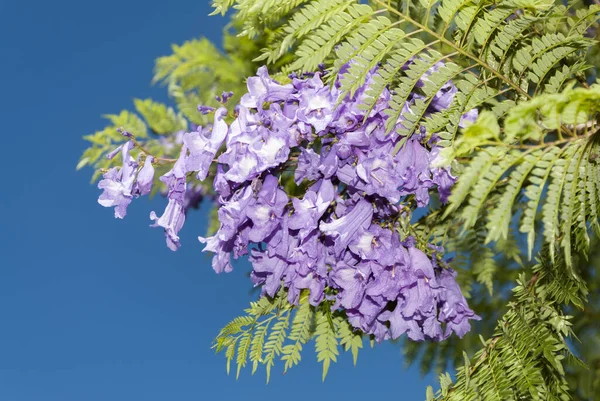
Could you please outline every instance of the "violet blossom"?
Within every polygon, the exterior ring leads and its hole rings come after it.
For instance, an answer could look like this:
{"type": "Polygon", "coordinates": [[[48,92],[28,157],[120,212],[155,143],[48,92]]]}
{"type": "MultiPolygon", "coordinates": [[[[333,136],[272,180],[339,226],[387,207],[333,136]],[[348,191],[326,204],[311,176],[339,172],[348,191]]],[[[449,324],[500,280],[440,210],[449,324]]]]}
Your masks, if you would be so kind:
{"type": "MultiPolygon", "coordinates": [[[[434,189],[442,202],[446,202],[457,179],[449,168],[436,165],[441,148],[435,133],[428,135],[424,127],[417,125],[417,132],[406,138],[405,124],[424,100],[423,91],[432,85],[428,78],[445,65],[437,62],[417,81],[416,90],[407,100],[397,121],[389,121],[388,111],[392,94],[387,87],[376,96],[371,89],[378,78],[379,66],[368,71],[365,82],[352,94],[341,98],[340,89],[344,75],[352,66],[348,63],[331,87],[322,81],[323,71],[292,77],[292,84],[281,84],[270,77],[265,66],[247,80],[248,91],[242,97],[230,124],[225,121],[228,113],[225,108],[198,107],[202,113],[214,112],[214,124],[180,134],[181,153],[172,169],[159,179],[167,185],[168,205],[160,218],[152,211],[153,226],[163,226],[168,247],[175,250],[180,246],[178,234],[185,220],[186,211],[200,202],[206,194],[201,183],[210,173],[218,206],[219,229],[211,237],[199,237],[205,251],[213,253],[212,266],[216,273],[232,271],[232,261],[247,254],[252,265],[251,280],[264,296],[274,297],[283,286],[290,303],[297,304],[302,291],[308,291],[310,305],[318,306],[326,299],[345,314],[351,326],[382,341],[405,335],[413,341],[443,340],[453,333],[462,337],[470,328],[470,321],[479,318],[468,306],[455,279],[456,273],[435,262],[441,249],[418,248],[414,239],[400,237],[398,220],[405,217],[407,206],[427,207],[434,189]],[[368,99],[374,106],[367,110],[362,106],[368,99]],[[186,182],[191,172],[199,182],[186,182]]],[[[109,170],[101,182],[103,206],[115,206],[115,215],[123,216],[132,197],[149,193],[153,179],[152,156],[147,156],[142,168],[128,153],[134,145],[131,141],[108,155],[112,157],[120,150],[123,155],[124,167],[109,170]]],[[[433,97],[425,111],[425,117],[452,107],[459,89],[449,80],[433,97]]],[[[458,125],[462,127],[477,118],[477,109],[465,111],[458,125]]],[[[233,94],[224,92],[216,100],[224,104],[233,94]]],[[[423,64],[424,60],[412,59],[410,63],[423,64]]]]}

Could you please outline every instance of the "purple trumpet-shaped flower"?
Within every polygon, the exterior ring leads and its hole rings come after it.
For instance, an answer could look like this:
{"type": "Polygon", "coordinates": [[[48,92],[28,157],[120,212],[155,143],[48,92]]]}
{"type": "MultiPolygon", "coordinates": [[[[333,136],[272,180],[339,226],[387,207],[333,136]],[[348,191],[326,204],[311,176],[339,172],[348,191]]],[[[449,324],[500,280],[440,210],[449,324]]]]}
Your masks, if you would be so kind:
{"type": "Polygon", "coordinates": [[[369,263],[352,266],[344,262],[339,262],[335,268],[335,272],[332,276],[332,280],[339,289],[338,296],[339,303],[343,308],[350,309],[358,307],[361,303],[364,297],[367,284],[371,271],[369,263]]]}
{"type": "Polygon", "coordinates": [[[409,338],[414,341],[422,341],[425,339],[423,331],[416,320],[411,317],[409,318],[405,317],[402,313],[400,304],[398,304],[392,312],[387,311],[383,313],[380,319],[389,321],[390,325],[391,338],[396,339],[406,333],[409,338]]]}
{"type": "Polygon", "coordinates": [[[292,199],[294,208],[294,212],[290,218],[289,227],[294,230],[299,230],[299,238],[302,241],[314,230],[319,226],[319,221],[335,197],[335,190],[330,180],[321,180],[309,189],[302,200],[295,198],[292,199]]]}
{"type": "Polygon", "coordinates": [[[340,160],[337,154],[337,147],[334,145],[325,150],[322,150],[321,155],[320,163],[318,167],[324,178],[329,179],[335,175],[338,169],[340,160]]]}
{"type": "Polygon", "coordinates": [[[138,173],[137,177],[136,182],[133,189],[133,194],[137,196],[144,195],[148,195],[151,191],[154,178],[154,168],[152,164],[154,158],[151,156],[147,156],[143,166],[138,173]]]}
{"type": "Polygon", "coordinates": [[[282,101],[286,100],[293,93],[293,88],[291,84],[281,85],[270,77],[266,67],[263,66],[258,69],[257,76],[248,78],[247,83],[248,93],[242,96],[240,103],[242,106],[250,108],[262,109],[265,102],[282,101]]]}
{"type": "Polygon", "coordinates": [[[125,130],[122,127],[117,129],[117,131],[123,136],[129,138],[133,138],[134,136],[133,134],[125,130]]]}
{"type": "Polygon", "coordinates": [[[318,154],[313,151],[315,150],[309,149],[301,148],[301,152],[298,158],[298,162],[295,170],[294,177],[296,184],[300,184],[304,180],[316,181],[321,177],[321,173],[319,172],[319,168],[320,158],[318,154]]]}
{"type": "Polygon", "coordinates": [[[211,133],[208,129],[200,129],[200,131],[196,131],[184,134],[183,138],[183,142],[190,154],[185,160],[185,167],[186,171],[197,171],[197,179],[201,181],[205,179],[208,174],[209,168],[213,161],[215,155],[226,138],[229,129],[223,118],[227,115],[227,110],[221,106],[215,113],[214,122],[211,133]]]}
{"type": "Polygon", "coordinates": [[[131,141],[129,141],[121,147],[123,162],[123,166],[120,168],[114,167],[109,170],[103,175],[103,179],[98,184],[98,188],[103,190],[103,193],[99,196],[98,203],[105,207],[115,207],[115,217],[123,219],[126,215],[128,206],[133,198],[133,190],[138,164],[133,157],[129,153],[135,144],[131,141]]]}
{"type": "Polygon", "coordinates": [[[335,103],[335,99],[330,89],[324,86],[320,78],[319,73],[315,73],[315,77],[308,81],[311,82],[311,87],[301,88],[299,92],[300,96],[298,115],[299,120],[304,122],[313,126],[316,132],[319,133],[325,130],[327,126],[331,123],[333,115],[333,107],[335,103]]]}
{"type": "Polygon", "coordinates": [[[334,246],[335,252],[338,256],[343,252],[351,241],[358,235],[359,235],[371,225],[373,214],[373,206],[362,198],[353,208],[350,212],[339,218],[327,223],[321,221],[319,228],[326,235],[334,237],[335,244],[334,246]]]}
{"type": "Polygon", "coordinates": [[[324,291],[329,279],[329,263],[331,263],[327,247],[319,241],[315,230],[313,234],[301,244],[294,248],[288,256],[289,261],[294,264],[295,268],[294,274],[288,274],[286,283],[291,290],[291,298],[290,302],[297,303],[297,297],[302,289],[308,289],[310,292],[309,301],[311,305],[316,306],[322,302],[325,296],[324,291]]]}
{"type": "MultiPolygon", "coordinates": [[[[445,167],[443,168],[431,168],[432,178],[432,182],[437,186],[440,197],[440,201],[443,203],[447,202],[451,193],[451,189],[458,179],[451,174],[451,167],[445,167]]],[[[433,145],[430,154],[432,165],[437,165],[440,160],[440,155],[441,147],[433,145]]],[[[431,139],[433,142],[437,141],[436,137],[431,139]]]]}
{"type": "Polygon", "coordinates": [[[215,97],[217,101],[223,104],[227,103],[229,100],[234,94],[232,91],[227,92],[223,91],[221,96],[217,96],[215,97]]]}
{"type": "Polygon", "coordinates": [[[105,157],[110,160],[112,160],[122,149],[124,145],[120,145],[112,151],[107,154],[106,155],[105,157]]]}
{"type": "Polygon", "coordinates": [[[219,194],[222,199],[228,198],[231,194],[232,188],[230,184],[225,177],[223,166],[219,164],[217,166],[217,170],[213,184],[214,190],[219,194]]]}
{"type": "Polygon", "coordinates": [[[181,149],[180,156],[172,169],[159,179],[165,183],[168,189],[168,203],[163,215],[159,218],[153,210],[150,214],[150,219],[155,221],[152,227],[160,226],[164,228],[167,245],[171,250],[175,251],[180,247],[180,243],[178,233],[182,227],[185,221],[185,210],[184,206],[186,187],[186,172],[185,165],[187,149],[185,145],[181,149]]]}
{"type": "Polygon", "coordinates": [[[271,256],[266,252],[253,249],[251,253],[250,261],[252,262],[253,268],[252,274],[255,285],[263,285],[263,289],[266,294],[272,297],[277,293],[281,285],[281,280],[289,264],[285,259],[277,255],[271,256]]]}
{"type": "Polygon", "coordinates": [[[215,236],[206,238],[202,237],[198,237],[200,242],[206,244],[206,245],[202,252],[211,252],[215,254],[212,260],[212,265],[213,269],[216,273],[229,272],[233,270],[231,263],[231,253],[233,249],[233,240],[224,241],[215,236]]]}
{"type": "Polygon", "coordinates": [[[411,139],[410,138],[395,157],[398,160],[397,165],[397,170],[402,177],[400,195],[415,194],[418,206],[423,207],[427,205],[429,201],[429,189],[433,184],[430,178],[430,156],[428,152],[419,141],[418,135],[414,135],[411,139]]]}
{"type": "Polygon", "coordinates": [[[207,238],[202,237],[198,237],[200,242],[206,244],[203,252],[209,251],[215,253],[212,263],[213,268],[217,273],[226,272],[230,272],[232,268],[230,260],[232,251],[236,258],[242,254],[247,253],[248,239],[248,233],[250,229],[251,223],[247,216],[246,210],[255,202],[251,185],[239,189],[226,200],[221,199],[222,206],[218,209],[218,215],[221,226],[215,235],[207,238]]]}
{"type": "Polygon", "coordinates": [[[400,192],[398,189],[399,184],[402,180],[402,178],[395,168],[395,165],[390,155],[386,156],[381,156],[371,157],[361,161],[357,165],[356,170],[357,176],[361,179],[354,186],[358,189],[365,191],[369,195],[376,194],[386,198],[392,203],[397,203],[400,199],[400,192]]]}
{"type": "Polygon", "coordinates": [[[474,108],[462,115],[458,125],[460,126],[458,127],[464,128],[468,125],[475,122],[477,120],[478,116],[478,110],[474,108]]]}
{"type": "Polygon", "coordinates": [[[256,286],[264,283],[263,291],[270,296],[274,296],[280,288],[283,277],[291,272],[291,264],[287,257],[298,244],[298,239],[290,234],[287,225],[287,215],[283,220],[277,235],[272,237],[273,241],[268,239],[265,241],[267,248],[271,248],[271,252],[260,249],[252,249],[250,260],[253,265],[252,279],[256,286]]]}
{"type": "Polygon", "coordinates": [[[248,236],[249,240],[256,243],[260,243],[266,238],[279,226],[284,213],[288,200],[286,193],[279,187],[278,180],[275,176],[267,175],[257,196],[257,200],[250,206],[248,206],[246,214],[253,224],[249,231],[248,236]]]}
{"type": "Polygon", "coordinates": [[[408,318],[413,317],[416,313],[419,316],[429,316],[435,313],[436,303],[434,297],[433,288],[437,286],[434,270],[431,262],[424,253],[416,248],[409,248],[410,264],[407,276],[407,286],[402,290],[403,301],[398,304],[401,308],[402,314],[408,318]]]}
{"type": "Polygon", "coordinates": [[[215,108],[210,106],[200,105],[198,106],[198,110],[201,114],[206,115],[216,110],[215,109],[215,108]]]}
{"type": "Polygon", "coordinates": [[[458,91],[455,85],[450,80],[448,83],[444,84],[440,90],[435,94],[431,101],[430,106],[434,111],[440,111],[449,108],[453,100],[455,95],[458,91]]]}
{"type": "Polygon", "coordinates": [[[399,263],[404,263],[407,257],[406,252],[404,247],[400,245],[400,240],[397,232],[383,228],[376,224],[372,224],[369,228],[356,237],[350,242],[349,249],[362,260],[372,260],[377,261],[384,266],[392,266],[399,263]]]}
{"type": "Polygon", "coordinates": [[[247,212],[248,208],[255,202],[251,185],[241,188],[232,195],[231,199],[224,201],[218,212],[219,221],[221,222],[221,226],[215,235],[219,237],[222,240],[227,241],[236,237],[239,232],[241,227],[248,221],[247,212]]]}
{"type": "Polygon", "coordinates": [[[451,193],[451,189],[458,178],[450,174],[449,169],[443,168],[433,169],[433,175],[432,179],[433,183],[437,185],[440,196],[440,200],[443,204],[447,202],[451,193]]]}
{"type": "MultiPolygon", "coordinates": [[[[251,113],[246,107],[240,107],[238,118],[233,123],[230,129],[230,133],[227,138],[227,150],[219,156],[219,162],[229,167],[224,176],[227,180],[238,183],[249,181],[259,176],[262,172],[279,165],[288,159],[290,147],[290,138],[285,130],[281,131],[276,126],[274,131],[262,124],[259,113],[251,113]]],[[[272,121],[268,121],[270,126],[272,121]]]]}
{"type": "Polygon", "coordinates": [[[439,320],[446,323],[446,329],[443,338],[448,338],[453,331],[461,338],[470,330],[470,325],[469,320],[482,320],[468,306],[467,302],[462,294],[459,286],[455,279],[456,275],[455,271],[451,269],[443,269],[439,277],[440,287],[437,291],[437,295],[438,301],[441,305],[439,316],[439,320]]]}

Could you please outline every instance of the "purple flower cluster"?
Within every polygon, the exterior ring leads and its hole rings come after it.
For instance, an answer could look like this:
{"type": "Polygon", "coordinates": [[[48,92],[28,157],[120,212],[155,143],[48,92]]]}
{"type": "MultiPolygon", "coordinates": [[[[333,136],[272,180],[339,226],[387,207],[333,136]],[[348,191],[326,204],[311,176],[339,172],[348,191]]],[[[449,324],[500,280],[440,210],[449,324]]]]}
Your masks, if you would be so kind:
{"type": "MultiPolygon", "coordinates": [[[[368,114],[361,107],[375,70],[363,88],[339,102],[339,86],[325,87],[318,72],[307,79],[294,78],[291,84],[281,85],[269,77],[265,68],[260,68],[258,76],[248,79],[248,93],[243,96],[225,142],[227,148],[218,158],[219,166],[214,182],[215,189],[220,196],[219,220],[222,226],[213,237],[199,239],[206,244],[205,251],[214,252],[213,267],[216,272],[232,271],[231,259],[248,254],[253,267],[251,277],[255,286],[261,286],[263,294],[273,297],[283,285],[291,303],[297,303],[301,290],[310,290],[310,304],[317,305],[326,300],[345,311],[352,325],[380,341],[406,333],[413,340],[444,339],[454,332],[461,337],[470,329],[469,320],[478,318],[469,308],[454,279],[454,271],[434,266],[431,260],[410,241],[402,243],[394,222],[399,215],[398,203],[413,195],[418,206],[427,206],[431,189],[437,187],[441,200],[445,202],[456,179],[448,169],[431,167],[439,151],[433,139],[427,148],[422,143],[424,131],[412,136],[395,156],[393,151],[401,137],[393,131],[388,134],[385,129],[386,110],[390,94],[385,90],[368,114]],[[294,178],[297,185],[308,185],[302,197],[290,197],[278,181],[290,165],[295,167],[294,178]]],[[[444,93],[432,101],[431,112],[448,107],[455,92],[444,87],[444,93]]],[[[416,96],[405,105],[405,112],[396,124],[402,124],[416,96]]]]}
{"type": "MultiPolygon", "coordinates": [[[[412,238],[402,240],[398,231],[401,203],[423,207],[429,204],[431,190],[437,189],[442,202],[446,201],[456,179],[447,168],[434,167],[439,150],[434,134],[425,145],[427,134],[421,130],[407,139],[386,130],[390,93],[387,89],[375,100],[373,109],[366,110],[362,107],[377,71],[373,68],[360,90],[342,98],[339,80],[330,87],[323,84],[320,71],[302,79],[294,75],[290,84],[281,84],[269,77],[266,67],[260,67],[257,76],[247,79],[248,93],[243,95],[230,124],[225,123],[226,108],[214,110],[214,125],[183,134],[180,155],[172,169],[160,178],[167,186],[169,203],[162,217],[150,214],[156,225],[164,228],[168,246],[175,251],[179,246],[178,233],[183,224],[190,196],[186,197],[186,176],[193,175],[202,182],[216,159],[213,186],[218,195],[220,228],[214,236],[199,239],[214,256],[212,263],[215,272],[232,271],[231,259],[248,255],[253,267],[250,279],[265,295],[274,296],[282,286],[287,289],[289,303],[298,303],[301,290],[309,290],[309,302],[315,306],[327,301],[333,308],[344,310],[353,326],[381,341],[405,334],[412,340],[441,340],[454,333],[462,337],[470,328],[469,320],[478,318],[469,308],[455,280],[454,271],[442,267],[416,247],[412,238]],[[301,196],[292,196],[283,188],[282,179],[289,183],[293,179],[301,196]],[[395,155],[394,150],[402,139],[404,144],[395,155]]],[[[123,193],[133,193],[131,178],[130,156],[123,149],[124,167],[111,180],[119,187],[104,198],[116,202],[123,193]]],[[[434,113],[450,106],[457,90],[450,81],[432,100],[427,113],[434,113]]],[[[399,129],[411,113],[411,107],[420,95],[416,92],[407,102],[395,126],[399,129]]],[[[460,124],[478,117],[475,110],[464,115],[460,124]]]]}
{"type": "Polygon", "coordinates": [[[182,135],[182,142],[180,154],[172,169],[159,179],[167,186],[167,193],[168,203],[163,215],[159,218],[153,210],[149,217],[156,222],[151,227],[159,226],[164,228],[167,244],[170,249],[174,251],[178,249],[180,245],[178,234],[184,224],[186,212],[193,204],[194,198],[198,196],[198,190],[195,186],[191,191],[187,191],[187,175],[194,172],[196,179],[201,181],[206,178],[214,158],[228,133],[228,127],[224,120],[227,113],[226,108],[220,108],[215,111],[213,127],[199,127],[194,131],[182,135]]]}
{"type": "MultiPolygon", "coordinates": [[[[123,165],[121,168],[115,167],[111,168],[103,175],[103,179],[98,184],[98,188],[104,190],[98,200],[99,204],[106,207],[115,207],[115,217],[123,219],[126,216],[127,208],[133,198],[150,193],[154,176],[154,168],[152,164],[153,160],[152,156],[146,157],[142,166],[129,154],[134,146],[134,141],[128,141],[107,155],[107,158],[112,159],[121,151],[122,153],[123,165]]],[[[123,136],[127,136],[126,132],[123,136]]]]}

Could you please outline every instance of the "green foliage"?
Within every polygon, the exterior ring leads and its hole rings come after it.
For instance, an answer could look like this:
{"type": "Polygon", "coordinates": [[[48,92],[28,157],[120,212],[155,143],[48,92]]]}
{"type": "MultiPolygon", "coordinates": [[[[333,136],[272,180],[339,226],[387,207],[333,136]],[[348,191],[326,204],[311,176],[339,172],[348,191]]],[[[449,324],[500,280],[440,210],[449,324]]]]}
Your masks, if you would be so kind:
{"type": "MultiPolygon", "coordinates": [[[[523,238],[530,253],[545,242],[543,263],[533,269],[558,273],[562,276],[544,287],[552,293],[553,300],[544,297],[544,302],[556,304],[556,308],[563,310],[561,305],[575,304],[579,308],[583,308],[580,285],[594,280],[597,274],[594,263],[584,269],[587,252],[595,250],[589,231],[598,232],[597,149],[598,136],[596,132],[598,84],[587,88],[567,88],[560,94],[539,95],[531,101],[520,103],[507,114],[502,125],[487,112],[463,134],[451,149],[463,158],[461,163],[464,167],[448,206],[429,214],[415,225],[415,233],[429,241],[444,246],[449,254],[455,254],[451,266],[458,270],[461,287],[470,295],[470,304],[482,317],[484,322],[494,321],[500,311],[505,310],[503,292],[494,292],[494,297],[488,299],[480,288],[501,288],[523,268],[518,244],[523,238]],[[581,271],[587,272],[587,280],[571,279],[581,271]],[[542,233],[543,238],[536,242],[535,233],[542,233]],[[520,231],[525,237],[520,237],[515,231],[520,231]]],[[[496,334],[489,333],[487,325],[480,324],[461,341],[450,340],[442,345],[405,343],[405,354],[409,363],[420,357],[422,371],[445,371],[448,359],[456,366],[460,365],[463,349],[472,355],[476,348],[476,332],[493,339],[496,334]]],[[[549,394],[544,399],[561,399],[557,395],[577,392],[576,386],[569,390],[564,381],[564,373],[558,367],[551,376],[534,363],[522,374],[549,394]],[[555,376],[561,379],[548,387],[538,383],[541,376],[544,380],[555,376]],[[534,371],[538,378],[527,376],[534,371]]],[[[509,368],[498,365],[487,365],[483,368],[492,384],[496,378],[498,388],[507,391],[478,398],[469,398],[462,393],[454,399],[518,399],[513,392],[512,379],[502,383],[504,376],[497,376],[509,368]]],[[[585,322],[577,332],[586,336],[591,343],[597,342],[597,332],[590,329],[596,326],[579,309],[567,308],[575,316],[574,323],[585,322]]],[[[595,375],[586,371],[572,356],[567,359],[570,372],[579,372],[570,376],[571,382],[586,377],[585,388],[594,388],[595,375]]],[[[518,326],[512,335],[515,342],[526,341],[530,328],[518,326]]],[[[493,360],[510,365],[516,360],[508,353],[498,353],[493,360]]],[[[528,304],[524,304],[524,313],[530,313],[528,304]]],[[[546,325],[553,324],[552,318],[547,318],[546,325]]],[[[540,399],[530,394],[526,399],[540,399]]],[[[470,381],[468,375],[459,380],[470,381]]]]}
{"type": "MultiPolygon", "coordinates": [[[[188,41],[181,45],[172,45],[172,54],[158,58],[156,62],[153,82],[161,82],[168,85],[169,95],[173,98],[182,114],[190,121],[199,125],[204,125],[210,122],[210,117],[198,113],[197,108],[199,104],[216,107],[220,106],[215,99],[215,95],[219,95],[224,91],[234,91],[234,97],[231,104],[236,104],[244,89],[244,78],[256,72],[255,66],[240,54],[234,53],[222,52],[206,38],[201,38],[188,41]]],[[[239,38],[243,43],[239,45],[251,52],[255,50],[256,44],[246,39],[239,38]]],[[[232,47],[231,37],[225,36],[225,43],[232,47]]]]}
{"type": "Polygon", "coordinates": [[[245,311],[246,315],[238,317],[225,326],[216,338],[214,346],[217,352],[225,352],[228,374],[232,360],[236,363],[237,377],[248,361],[252,362],[252,375],[260,364],[265,366],[267,383],[270,379],[271,370],[277,360],[284,362],[284,372],[299,363],[304,345],[314,338],[317,360],[323,364],[323,377],[324,381],[332,361],[336,363],[340,344],[346,352],[351,352],[356,364],[359,349],[362,348],[362,334],[353,330],[343,315],[338,312],[332,312],[327,303],[323,304],[316,308],[308,302],[309,293],[307,289],[302,291],[297,305],[288,304],[286,289],[282,289],[273,299],[265,296],[252,303],[250,308],[245,311]]]}
{"type": "Polygon", "coordinates": [[[289,338],[293,343],[286,345],[282,350],[283,355],[281,359],[285,362],[284,371],[285,372],[290,368],[299,363],[303,346],[305,344],[310,340],[314,329],[313,327],[314,321],[314,312],[313,308],[308,302],[308,294],[305,293],[301,296],[298,308],[293,320],[289,338]]]}
{"type": "Polygon", "coordinates": [[[455,382],[450,386],[445,381],[437,395],[437,400],[515,400],[519,399],[540,400],[566,400],[570,399],[564,368],[564,358],[575,358],[569,351],[567,339],[573,335],[571,318],[563,309],[563,305],[572,305],[582,309],[587,293],[586,285],[579,275],[566,268],[564,260],[560,259],[551,260],[546,247],[542,252],[538,263],[533,267],[530,275],[520,274],[513,292],[513,299],[508,305],[508,310],[499,321],[493,335],[487,340],[483,341],[483,347],[458,370],[455,382]]]}
{"type": "MultiPolygon", "coordinates": [[[[598,196],[596,175],[598,148],[598,130],[594,122],[600,109],[600,85],[595,84],[588,88],[567,88],[560,93],[540,95],[511,109],[504,121],[500,140],[490,141],[488,133],[490,123],[486,117],[468,128],[467,132],[484,132],[484,139],[476,135],[468,148],[479,148],[461,176],[444,214],[448,216],[460,209],[464,232],[470,230],[480,219],[485,219],[488,232],[485,243],[508,238],[508,231],[515,215],[522,211],[518,230],[527,235],[528,252],[530,256],[536,244],[536,220],[542,218],[544,242],[548,243],[551,257],[555,257],[557,248],[561,247],[569,266],[572,250],[587,252],[590,241],[589,232],[591,228],[598,234],[598,196]],[[483,216],[483,210],[491,210],[483,216]]],[[[462,139],[467,141],[466,134],[462,139]]]]}
{"type": "Polygon", "coordinates": [[[135,107],[138,112],[144,119],[147,123],[148,127],[156,134],[163,135],[170,134],[178,131],[187,129],[187,122],[181,113],[177,113],[171,108],[150,99],[140,100],[142,99],[135,99],[134,102],[135,107]]]}
{"type": "Polygon", "coordinates": [[[253,374],[259,363],[265,364],[267,371],[267,380],[269,380],[271,367],[275,356],[281,353],[282,344],[285,339],[290,315],[291,307],[280,293],[274,300],[264,296],[256,302],[251,303],[251,307],[245,310],[246,315],[235,318],[222,329],[218,335],[213,346],[217,352],[224,351],[227,359],[227,373],[230,372],[231,361],[235,359],[237,370],[236,376],[239,376],[241,369],[245,367],[249,356],[253,366],[253,374]],[[273,327],[269,330],[271,323],[273,327]]]}
{"type": "Polygon", "coordinates": [[[265,47],[259,59],[272,63],[292,51],[296,57],[284,66],[282,71],[312,71],[321,63],[332,66],[332,73],[327,76],[331,82],[335,79],[343,65],[352,60],[349,70],[341,77],[342,92],[351,94],[364,83],[371,68],[381,63],[380,73],[375,78],[364,107],[370,109],[384,88],[390,87],[393,93],[389,111],[388,130],[393,130],[400,115],[405,119],[403,134],[410,135],[420,124],[448,128],[449,138],[456,138],[458,121],[463,113],[475,107],[496,106],[491,108],[499,117],[516,101],[538,94],[561,89],[568,78],[580,76],[587,66],[576,62],[592,42],[582,36],[581,29],[593,20],[594,13],[569,13],[567,7],[546,2],[531,2],[505,1],[499,3],[488,1],[435,0],[405,3],[405,7],[396,7],[389,2],[374,0],[369,4],[345,0],[284,1],[252,0],[228,1],[214,3],[221,13],[234,6],[246,24],[243,33],[271,31],[274,21],[284,21],[274,29],[273,39],[265,47]],[[462,90],[449,111],[425,119],[424,114],[434,94],[451,78],[462,90]],[[416,89],[425,97],[416,103],[411,114],[403,115],[402,110],[407,98],[416,89]],[[435,65],[439,67],[428,79],[423,87],[418,89],[416,84],[426,70],[435,65]]]}
{"type": "Polygon", "coordinates": [[[343,346],[346,352],[350,351],[352,353],[354,366],[356,365],[358,358],[358,354],[359,350],[363,347],[363,340],[362,335],[359,331],[354,331],[353,329],[347,321],[342,318],[344,317],[338,314],[335,318],[338,337],[340,341],[340,345],[343,346]]]}
{"type": "Polygon", "coordinates": [[[336,336],[336,329],[331,312],[328,307],[328,303],[326,301],[322,307],[318,308],[316,319],[315,345],[318,361],[323,363],[323,368],[322,379],[325,380],[331,361],[336,362],[339,354],[338,347],[338,342],[336,336]]]}

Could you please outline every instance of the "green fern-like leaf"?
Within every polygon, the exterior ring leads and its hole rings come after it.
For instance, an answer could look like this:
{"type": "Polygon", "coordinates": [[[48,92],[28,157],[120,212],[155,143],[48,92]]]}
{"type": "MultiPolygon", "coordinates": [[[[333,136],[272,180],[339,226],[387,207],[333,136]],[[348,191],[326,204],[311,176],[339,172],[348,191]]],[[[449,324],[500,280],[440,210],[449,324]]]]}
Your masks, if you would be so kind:
{"type": "Polygon", "coordinates": [[[475,185],[471,194],[468,199],[468,203],[463,209],[461,216],[465,223],[463,227],[463,231],[473,227],[480,215],[480,213],[492,191],[502,178],[507,174],[507,170],[520,158],[518,152],[506,152],[501,149],[496,154],[496,158],[486,171],[481,172],[479,179],[475,185]]]}
{"type": "MultiPolygon", "coordinates": [[[[296,60],[284,70],[292,70],[311,71],[316,69],[318,65],[324,62],[331,53],[335,45],[341,42],[346,35],[348,35],[368,22],[374,11],[370,6],[363,4],[354,4],[343,10],[342,10],[320,27],[310,34],[299,44],[295,54],[296,60]]],[[[314,11],[320,13],[320,8],[314,11]]]]}
{"type": "Polygon", "coordinates": [[[516,399],[545,400],[550,399],[562,400],[569,399],[563,361],[569,350],[566,340],[572,333],[570,317],[565,315],[560,305],[573,304],[581,308],[583,298],[588,292],[582,280],[567,272],[564,266],[564,260],[559,258],[553,262],[549,256],[549,251],[546,247],[542,252],[539,263],[533,267],[533,275],[528,279],[522,273],[513,292],[515,298],[509,305],[509,310],[504,314],[491,338],[482,342],[483,346],[463,367],[459,368],[455,382],[451,384],[445,376],[441,381],[441,389],[437,395],[437,400],[516,399]]]}
{"type": "Polygon", "coordinates": [[[282,351],[282,346],[286,339],[290,316],[293,308],[287,301],[285,289],[281,289],[275,298],[262,297],[257,301],[251,302],[250,307],[245,310],[246,315],[235,318],[222,329],[217,336],[213,347],[218,353],[224,350],[227,361],[227,370],[229,374],[230,362],[235,358],[237,367],[236,378],[240,375],[241,369],[245,367],[249,359],[252,363],[252,374],[256,371],[259,364],[264,364],[267,372],[267,382],[270,377],[270,372],[276,358],[282,351]]]}
{"type": "Polygon", "coordinates": [[[489,231],[486,239],[486,243],[508,237],[508,232],[512,217],[512,209],[525,181],[532,169],[536,166],[546,153],[548,149],[537,149],[523,156],[521,163],[509,174],[506,186],[495,207],[488,217],[487,227],[489,231]]]}
{"type": "Polygon", "coordinates": [[[135,99],[134,102],[135,108],[146,121],[149,127],[157,134],[168,134],[187,129],[187,122],[181,114],[177,114],[173,109],[150,99],[140,100],[142,99],[135,99]]]}
{"type": "Polygon", "coordinates": [[[275,360],[283,351],[283,345],[285,341],[289,324],[290,315],[289,311],[284,313],[278,317],[265,344],[263,362],[265,364],[266,372],[266,379],[268,383],[270,379],[271,369],[274,366],[275,360]]]}
{"type": "Polygon", "coordinates": [[[315,342],[318,362],[322,362],[323,366],[322,380],[324,381],[327,375],[331,362],[336,362],[339,354],[336,328],[333,322],[330,310],[325,306],[318,309],[316,315],[316,323],[315,342]]]}
{"type": "MultiPolygon", "coordinates": [[[[461,219],[465,222],[464,229],[472,227],[481,217],[484,205],[490,205],[493,209],[487,216],[488,235],[485,242],[497,241],[508,236],[508,229],[518,209],[523,209],[520,225],[520,231],[527,234],[529,256],[535,246],[536,218],[542,216],[544,241],[549,244],[549,253],[553,259],[559,246],[565,254],[566,265],[570,266],[572,249],[579,251],[587,251],[590,243],[589,226],[597,230],[598,220],[596,180],[588,171],[589,158],[597,153],[597,136],[594,121],[597,111],[600,89],[597,84],[589,88],[567,89],[560,94],[540,95],[533,100],[518,105],[509,111],[502,128],[503,140],[513,142],[509,144],[497,140],[496,144],[484,145],[460,178],[445,214],[447,216],[462,206],[461,219]],[[520,149],[512,144],[516,140],[534,142],[520,149]],[[526,203],[517,202],[523,194],[527,199],[526,203]],[[553,140],[546,142],[550,136],[553,140]]],[[[480,124],[485,124],[476,132],[485,132],[489,123],[482,120],[470,127],[468,131],[475,131],[480,124]]],[[[460,147],[459,140],[455,146],[460,147]]]]}
{"type": "Polygon", "coordinates": [[[528,199],[524,210],[519,230],[527,235],[528,253],[530,259],[535,243],[535,238],[536,232],[535,221],[538,214],[538,209],[542,201],[543,191],[553,167],[560,157],[563,151],[560,147],[548,147],[548,151],[542,157],[531,171],[529,179],[530,184],[525,189],[524,194],[528,199]]]}
{"type": "Polygon", "coordinates": [[[314,313],[313,308],[308,301],[308,293],[306,292],[300,295],[299,306],[293,319],[288,339],[294,343],[285,345],[282,350],[282,359],[285,363],[284,368],[284,372],[295,365],[299,363],[303,346],[312,338],[312,329],[314,317],[314,313]]]}
{"type": "Polygon", "coordinates": [[[269,321],[264,324],[256,328],[254,335],[251,341],[250,358],[251,363],[252,361],[252,374],[254,374],[258,367],[259,363],[262,363],[262,358],[265,340],[266,335],[269,329],[270,321],[269,321]]]}
{"type": "Polygon", "coordinates": [[[242,368],[246,366],[248,355],[252,341],[252,336],[251,332],[244,332],[240,337],[238,341],[237,357],[236,361],[237,369],[236,375],[236,379],[239,378],[239,375],[242,368]]]}
{"type": "Polygon", "coordinates": [[[340,341],[340,345],[343,346],[346,352],[351,352],[353,358],[353,362],[355,366],[358,359],[358,354],[359,350],[363,347],[363,338],[361,332],[353,329],[348,322],[344,316],[338,315],[340,316],[336,316],[335,322],[338,332],[338,337],[340,341]]]}

